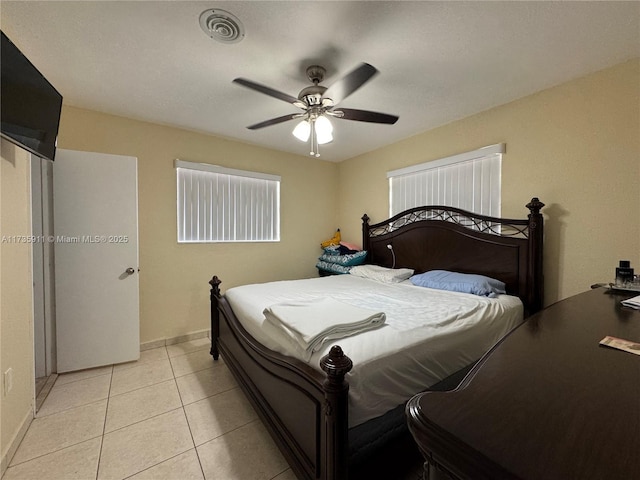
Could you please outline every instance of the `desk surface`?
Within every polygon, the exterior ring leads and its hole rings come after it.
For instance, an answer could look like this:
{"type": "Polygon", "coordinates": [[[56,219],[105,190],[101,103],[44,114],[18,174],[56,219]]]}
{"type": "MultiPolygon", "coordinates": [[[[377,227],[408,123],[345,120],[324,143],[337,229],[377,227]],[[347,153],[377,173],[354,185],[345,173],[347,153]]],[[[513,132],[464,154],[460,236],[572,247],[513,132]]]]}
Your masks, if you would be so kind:
{"type": "Polygon", "coordinates": [[[415,396],[407,406],[408,422],[415,439],[427,458],[460,478],[521,479],[623,479],[640,478],[640,356],[600,346],[599,341],[608,335],[640,343],[640,312],[620,306],[620,300],[634,296],[612,294],[603,289],[596,289],[561,301],[534,315],[509,335],[481,360],[458,388],[451,392],[429,392],[415,396]]]}

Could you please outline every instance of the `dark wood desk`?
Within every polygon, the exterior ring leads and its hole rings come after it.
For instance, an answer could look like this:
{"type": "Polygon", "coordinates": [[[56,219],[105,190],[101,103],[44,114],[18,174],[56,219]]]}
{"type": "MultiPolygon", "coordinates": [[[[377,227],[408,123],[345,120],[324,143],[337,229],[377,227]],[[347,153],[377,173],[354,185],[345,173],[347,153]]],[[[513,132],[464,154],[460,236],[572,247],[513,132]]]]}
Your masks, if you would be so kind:
{"type": "Polygon", "coordinates": [[[622,307],[620,301],[633,295],[611,294],[600,288],[563,300],[534,315],[497,345],[478,363],[458,388],[451,392],[429,392],[414,396],[406,406],[409,427],[428,463],[443,469],[456,479],[525,479],[529,480],[578,479],[640,479],[640,356],[597,345],[607,335],[640,342],[640,311],[622,307]]]}

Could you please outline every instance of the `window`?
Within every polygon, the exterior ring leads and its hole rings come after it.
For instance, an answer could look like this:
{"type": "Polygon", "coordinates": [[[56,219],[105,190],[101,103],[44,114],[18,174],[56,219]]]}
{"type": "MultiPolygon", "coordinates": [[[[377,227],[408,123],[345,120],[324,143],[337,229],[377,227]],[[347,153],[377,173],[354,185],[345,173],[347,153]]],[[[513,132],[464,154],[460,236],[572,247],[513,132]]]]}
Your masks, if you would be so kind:
{"type": "Polygon", "coordinates": [[[279,241],[280,233],[280,176],[237,170],[206,164],[195,163],[176,160],[175,164],[177,173],[177,220],[178,242],[245,242],[279,241]]]}
{"type": "Polygon", "coordinates": [[[473,151],[388,172],[390,216],[410,208],[427,205],[438,205],[456,207],[483,215],[500,217],[501,209],[501,162],[505,149],[505,144],[497,144],[473,151]]]}

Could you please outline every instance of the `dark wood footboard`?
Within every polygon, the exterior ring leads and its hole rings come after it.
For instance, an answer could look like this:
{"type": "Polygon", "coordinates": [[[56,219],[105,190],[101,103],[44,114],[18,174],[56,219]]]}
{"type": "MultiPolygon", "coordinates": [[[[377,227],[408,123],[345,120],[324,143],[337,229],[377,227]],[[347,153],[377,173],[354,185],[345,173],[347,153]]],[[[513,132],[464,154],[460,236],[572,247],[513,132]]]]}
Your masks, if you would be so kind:
{"type": "Polygon", "coordinates": [[[259,344],[244,328],[237,319],[226,299],[220,292],[220,280],[214,276],[211,281],[211,324],[212,340],[211,355],[217,360],[220,354],[270,432],[274,440],[299,478],[325,480],[343,480],[347,478],[348,462],[348,384],[345,380],[345,375],[352,367],[351,361],[337,345],[320,362],[325,374],[312,368],[308,364],[272,351],[259,344]]]}

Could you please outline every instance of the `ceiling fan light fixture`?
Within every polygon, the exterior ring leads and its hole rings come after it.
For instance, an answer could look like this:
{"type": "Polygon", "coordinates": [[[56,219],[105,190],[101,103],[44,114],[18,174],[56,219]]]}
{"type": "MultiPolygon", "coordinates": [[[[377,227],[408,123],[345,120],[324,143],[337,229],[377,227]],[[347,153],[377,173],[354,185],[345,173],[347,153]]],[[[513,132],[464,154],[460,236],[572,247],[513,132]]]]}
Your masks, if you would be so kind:
{"type": "Polygon", "coordinates": [[[311,131],[311,126],[308,120],[305,119],[298,123],[294,129],[292,133],[297,139],[303,142],[307,142],[309,138],[311,131]]]}
{"type": "Polygon", "coordinates": [[[316,119],[315,124],[316,133],[321,134],[331,134],[333,131],[333,127],[331,123],[327,117],[323,115],[319,115],[316,119]]]}
{"type": "Polygon", "coordinates": [[[333,131],[333,127],[331,123],[326,116],[321,115],[314,121],[314,127],[318,144],[325,144],[331,142],[333,139],[332,133],[333,131]]]}
{"type": "Polygon", "coordinates": [[[324,135],[317,134],[317,143],[320,145],[329,143],[333,141],[333,137],[331,133],[327,133],[329,134],[322,134],[324,135]]]}

